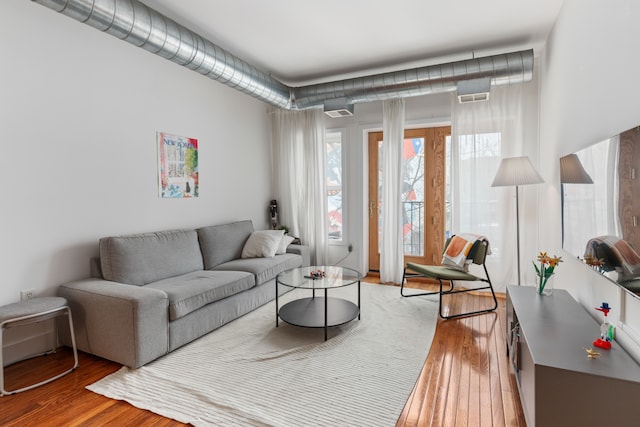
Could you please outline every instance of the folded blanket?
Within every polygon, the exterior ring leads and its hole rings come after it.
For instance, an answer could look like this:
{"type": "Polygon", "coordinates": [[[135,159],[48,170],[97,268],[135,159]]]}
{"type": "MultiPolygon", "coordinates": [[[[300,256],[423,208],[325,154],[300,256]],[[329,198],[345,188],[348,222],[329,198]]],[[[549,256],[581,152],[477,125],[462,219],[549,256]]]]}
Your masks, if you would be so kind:
{"type": "MultiPolygon", "coordinates": [[[[462,233],[453,236],[450,240],[448,245],[445,249],[441,263],[443,265],[454,268],[461,269],[468,271],[468,267],[472,262],[475,255],[475,249],[481,242],[486,241],[488,246],[488,240],[484,236],[468,233],[462,233]]],[[[490,249],[487,247],[487,254],[490,254],[490,249]]]]}
{"type": "Polygon", "coordinates": [[[599,236],[589,240],[586,247],[584,256],[603,260],[604,264],[604,269],[608,271],[615,269],[619,275],[619,280],[628,280],[640,276],[640,257],[637,253],[626,241],[615,236],[599,236]]]}

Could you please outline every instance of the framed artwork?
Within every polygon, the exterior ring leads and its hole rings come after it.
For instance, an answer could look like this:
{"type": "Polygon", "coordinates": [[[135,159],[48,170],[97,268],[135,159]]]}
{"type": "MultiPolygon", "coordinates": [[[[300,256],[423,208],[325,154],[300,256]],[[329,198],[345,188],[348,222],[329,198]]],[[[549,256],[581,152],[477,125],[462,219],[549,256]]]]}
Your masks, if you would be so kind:
{"type": "Polygon", "coordinates": [[[159,196],[162,198],[187,198],[198,197],[199,191],[198,168],[198,140],[194,138],[189,138],[170,134],[162,132],[157,132],[158,158],[159,196]]]}

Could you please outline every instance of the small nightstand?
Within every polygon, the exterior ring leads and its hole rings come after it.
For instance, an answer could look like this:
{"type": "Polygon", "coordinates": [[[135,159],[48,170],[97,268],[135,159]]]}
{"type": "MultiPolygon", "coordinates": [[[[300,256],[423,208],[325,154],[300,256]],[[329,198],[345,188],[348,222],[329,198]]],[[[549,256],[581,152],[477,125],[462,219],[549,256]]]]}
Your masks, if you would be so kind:
{"type": "MultiPolygon", "coordinates": [[[[60,297],[40,297],[14,303],[0,307],[0,396],[13,394],[31,389],[50,382],[59,378],[71,372],[78,367],[78,358],[71,312],[67,304],[67,299],[60,297]],[[2,346],[5,329],[36,323],[55,318],[61,316],[67,316],[72,343],[74,358],[74,363],[73,367],[61,373],[40,382],[18,389],[9,391],[5,390],[4,377],[4,366],[2,346]]],[[[28,357],[30,358],[42,355],[42,353],[28,357]]],[[[55,351],[55,344],[51,352],[55,351]]],[[[57,327],[56,330],[56,339],[57,337],[57,327]]]]}

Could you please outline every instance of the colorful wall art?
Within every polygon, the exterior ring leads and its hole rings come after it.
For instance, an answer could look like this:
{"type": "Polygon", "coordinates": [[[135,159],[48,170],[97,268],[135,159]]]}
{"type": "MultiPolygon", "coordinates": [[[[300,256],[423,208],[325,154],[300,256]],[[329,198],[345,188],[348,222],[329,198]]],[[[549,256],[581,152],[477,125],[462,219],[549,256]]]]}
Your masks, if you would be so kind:
{"type": "Polygon", "coordinates": [[[159,196],[162,198],[185,198],[198,197],[199,192],[198,175],[198,140],[194,138],[188,138],[157,131],[158,152],[159,190],[159,196]]]}

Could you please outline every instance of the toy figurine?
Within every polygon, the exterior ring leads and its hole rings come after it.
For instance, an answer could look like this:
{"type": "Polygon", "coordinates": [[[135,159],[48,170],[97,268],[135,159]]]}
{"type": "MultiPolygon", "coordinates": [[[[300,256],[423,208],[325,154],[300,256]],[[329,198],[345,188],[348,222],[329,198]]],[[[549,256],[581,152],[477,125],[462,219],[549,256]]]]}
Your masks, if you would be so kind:
{"type": "Polygon", "coordinates": [[[303,276],[306,278],[314,280],[319,279],[321,279],[325,277],[325,272],[322,270],[318,270],[312,271],[307,275],[303,276]]]}
{"type": "Polygon", "coordinates": [[[604,321],[600,327],[600,337],[593,342],[594,346],[605,349],[610,349],[612,345],[611,341],[613,340],[614,336],[614,327],[608,322],[607,317],[609,312],[612,308],[604,301],[601,306],[596,308],[595,309],[604,313],[604,321]]]}
{"type": "Polygon", "coordinates": [[[587,352],[587,356],[589,359],[593,359],[598,358],[602,355],[600,353],[592,349],[588,349],[583,347],[583,349],[587,352]]]}
{"type": "Polygon", "coordinates": [[[278,208],[277,201],[275,200],[271,200],[269,207],[270,223],[272,229],[275,230],[278,228],[279,219],[278,218],[278,208]]]}

